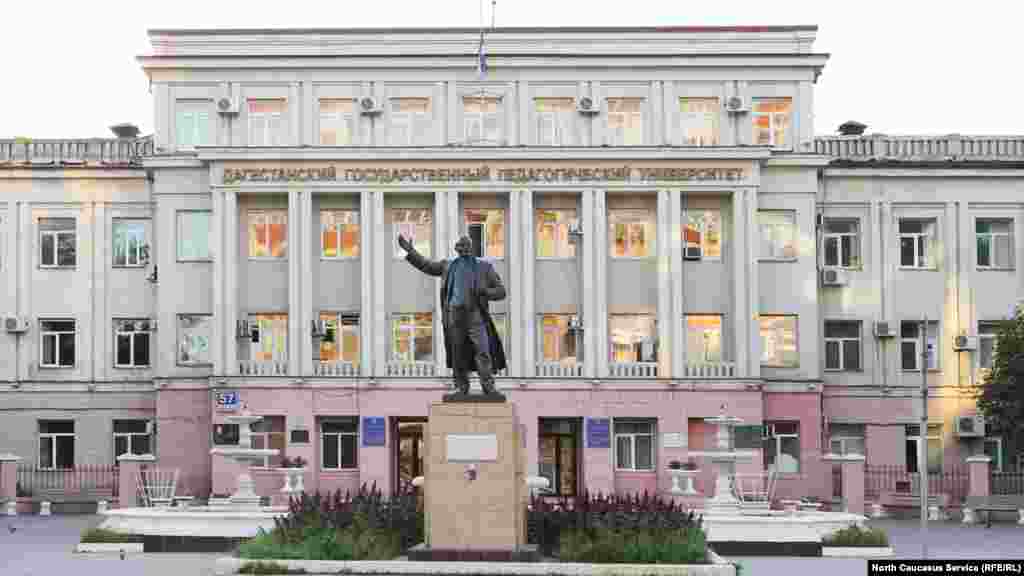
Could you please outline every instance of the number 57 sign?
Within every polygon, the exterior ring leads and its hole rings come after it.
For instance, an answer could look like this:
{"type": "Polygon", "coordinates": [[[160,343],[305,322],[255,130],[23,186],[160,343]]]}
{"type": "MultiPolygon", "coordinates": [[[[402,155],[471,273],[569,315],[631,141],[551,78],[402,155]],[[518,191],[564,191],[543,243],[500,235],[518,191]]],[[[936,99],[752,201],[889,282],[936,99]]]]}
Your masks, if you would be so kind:
{"type": "Polygon", "coordinates": [[[239,406],[239,393],[236,391],[227,391],[225,392],[218,392],[216,396],[216,402],[218,410],[236,410],[239,406]]]}

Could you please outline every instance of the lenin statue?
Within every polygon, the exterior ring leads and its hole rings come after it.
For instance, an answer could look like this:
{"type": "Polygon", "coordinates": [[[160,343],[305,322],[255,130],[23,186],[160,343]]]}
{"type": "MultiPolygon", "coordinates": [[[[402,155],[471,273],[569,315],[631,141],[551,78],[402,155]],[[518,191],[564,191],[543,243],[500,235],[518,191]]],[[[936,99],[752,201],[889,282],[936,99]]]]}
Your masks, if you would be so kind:
{"type": "Polygon", "coordinates": [[[485,398],[495,400],[504,400],[504,396],[495,391],[493,373],[506,367],[504,350],[489,311],[489,302],[505,300],[506,291],[501,279],[490,263],[472,256],[472,240],[464,235],[455,243],[456,259],[432,261],[418,253],[407,238],[399,234],[397,243],[407,253],[406,260],[415,268],[428,275],[442,278],[440,293],[445,347],[448,366],[453,369],[457,394],[446,396],[446,400],[466,399],[469,392],[469,372],[475,369],[479,376],[485,398]]]}

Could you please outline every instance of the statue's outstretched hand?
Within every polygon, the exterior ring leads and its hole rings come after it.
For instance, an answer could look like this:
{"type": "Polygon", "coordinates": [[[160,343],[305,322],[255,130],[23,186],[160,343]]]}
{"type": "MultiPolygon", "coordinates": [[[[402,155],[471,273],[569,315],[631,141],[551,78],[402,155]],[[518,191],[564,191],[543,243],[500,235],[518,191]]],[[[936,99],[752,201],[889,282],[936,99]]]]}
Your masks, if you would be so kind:
{"type": "Polygon", "coordinates": [[[400,234],[397,240],[399,245],[405,252],[409,252],[413,250],[413,247],[409,240],[400,234]]]}

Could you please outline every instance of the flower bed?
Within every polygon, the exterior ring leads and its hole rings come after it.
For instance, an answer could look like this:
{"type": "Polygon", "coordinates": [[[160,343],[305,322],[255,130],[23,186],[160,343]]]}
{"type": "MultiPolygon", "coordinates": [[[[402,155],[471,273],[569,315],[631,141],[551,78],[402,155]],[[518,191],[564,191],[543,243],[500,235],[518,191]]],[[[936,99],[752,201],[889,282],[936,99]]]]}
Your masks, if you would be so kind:
{"type": "Polygon", "coordinates": [[[93,528],[83,531],[80,542],[85,543],[119,544],[122,543],[142,543],[142,537],[137,535],[129,534],[101,528],[93,528]]]}
{"type": "Polygon", "coordinates": [[[891,556],[893,552],[886,533],[881,528],[863,528],[853,525],[836,532],[822,539],[822,556],[835,557],[878,557],[891,556]]]}

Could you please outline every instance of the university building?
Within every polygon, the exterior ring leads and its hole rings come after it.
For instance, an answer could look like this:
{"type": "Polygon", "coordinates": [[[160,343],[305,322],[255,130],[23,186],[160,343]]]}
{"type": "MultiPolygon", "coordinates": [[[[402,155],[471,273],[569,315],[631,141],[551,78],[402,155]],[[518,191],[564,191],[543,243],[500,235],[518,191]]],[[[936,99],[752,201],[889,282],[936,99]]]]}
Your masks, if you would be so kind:
{"type": "Polygon", "coordinates": [[[390,491],[419,474],[426,410],[451,387],[441,335],[437,281],[411,268],[394,238],[402,232],[430,258],[450,257],[455,239],[466,233],[504,279],[510,297],[492,306],[509,360],[496,385],[518,406],[530,473],[549,477],[553,493],[660,491],[671,485],[666,466],[713,443],[702,419],[726,410],[746,423],[737,441],[756,455],[740,469],[776,471],[778,496],[830,496],[828,453],[864,453],[868,463],[918,469],[916,446],[927,443],[929,470],[958,466],[968,454],[990,453],[1000,468],[1021,466],[1017,450],[987,436],[972,399],[993,354],[993,328],[1023,295],[1021,234],[1024,137],[898,137],[862,134],[815,137],[813,90],[829,56],[813,51],[816,27],[500,28],[486,33],[487,74],[478,73],[478,29],[151,31],[152,53],[138,58],[154,95],[155,134],[105,141],[0,142],[0,407],[5,450],[45,469],[112,463],[121,452],[154,453],[162,467],[181,468],[180,493],[231,493],[236,475],[233,462],[208,455],[212,446],[238,442],[238,431],[223,418],[244,406],[263,417],[253,442],[310,461],[307,489],[342,490],[371,482],[390,491]],[[921,318],[927,317],[929,425],[919,426],[921,318]]]}

